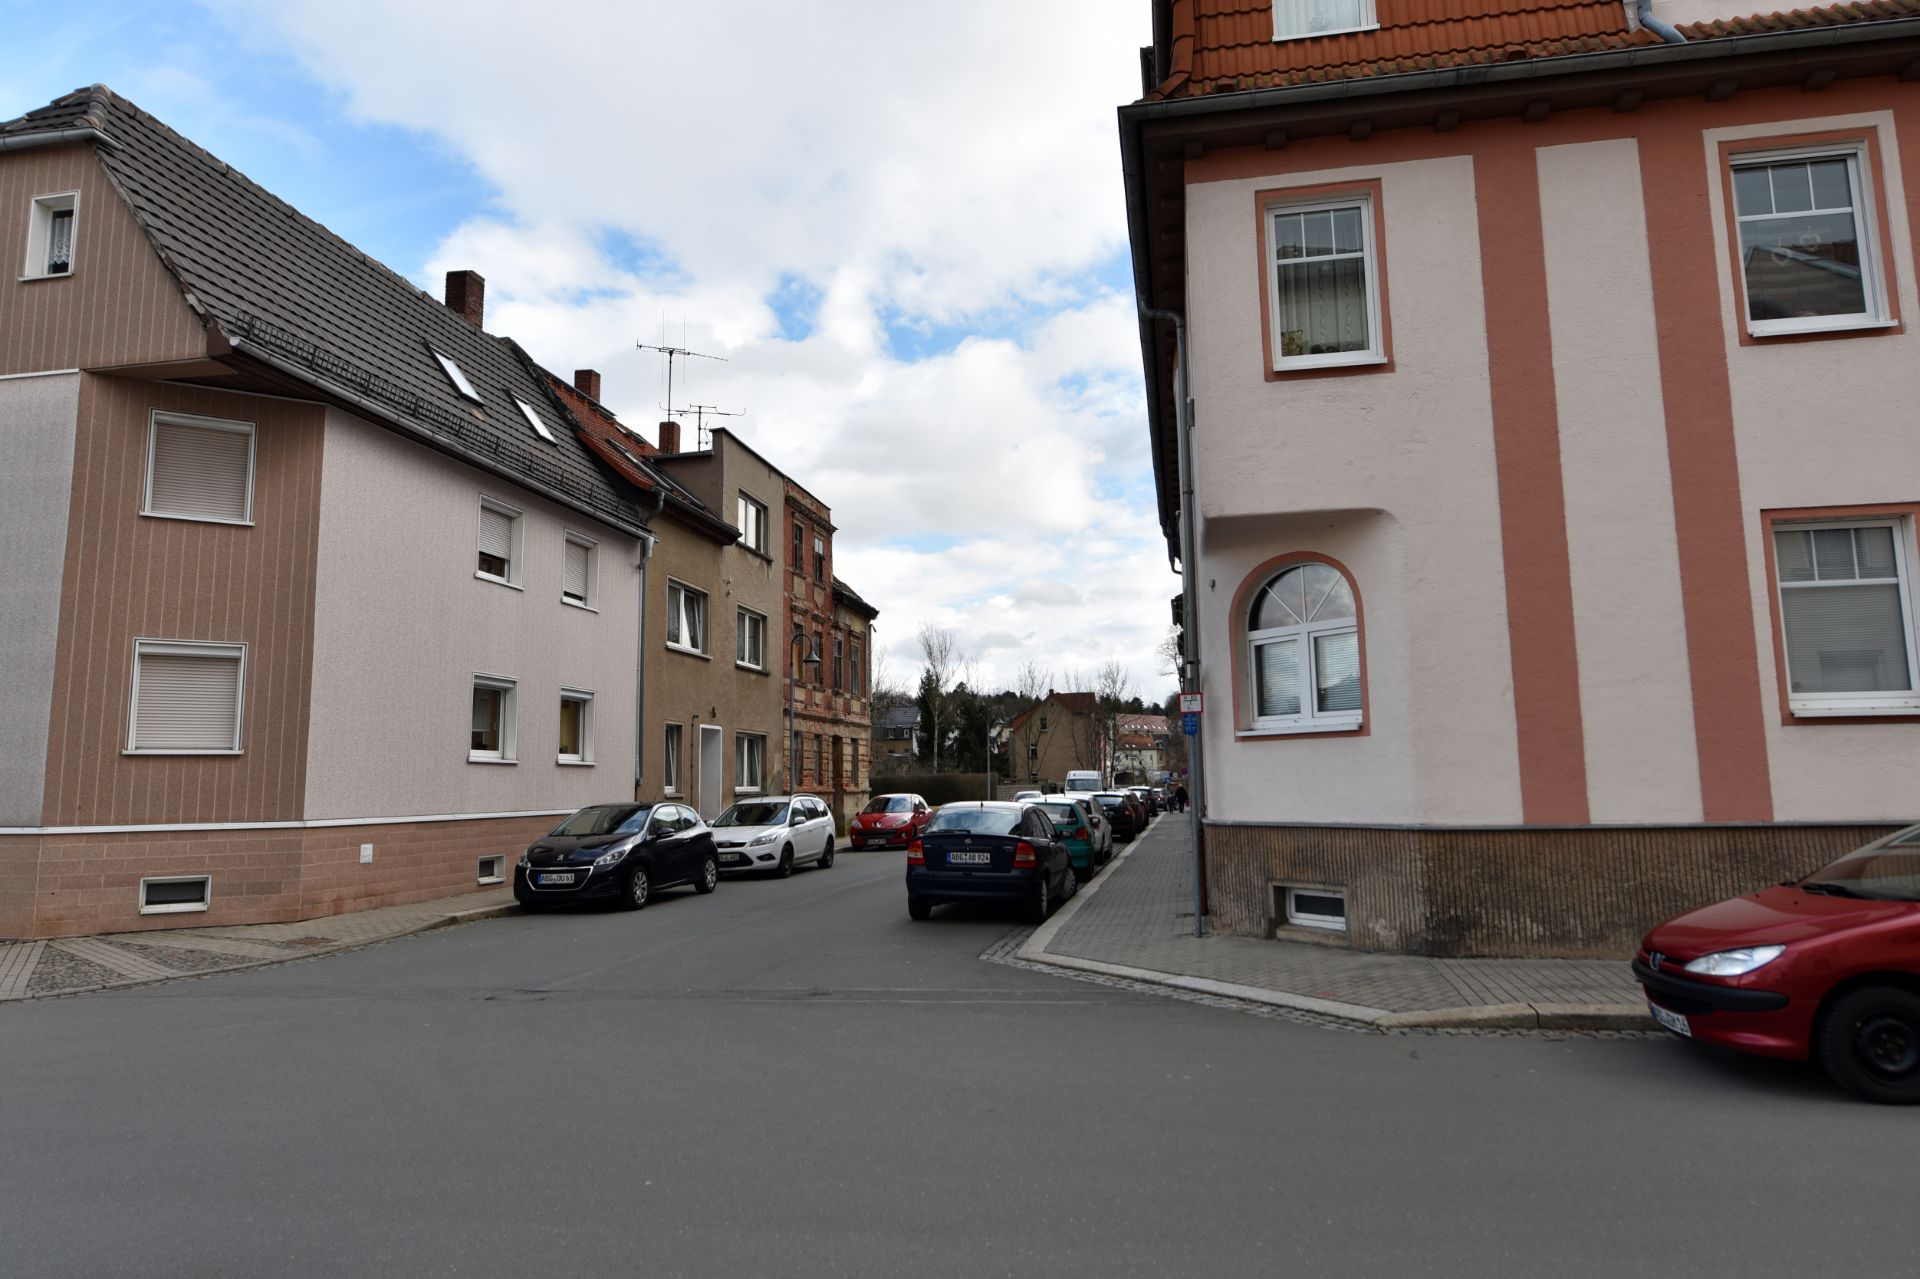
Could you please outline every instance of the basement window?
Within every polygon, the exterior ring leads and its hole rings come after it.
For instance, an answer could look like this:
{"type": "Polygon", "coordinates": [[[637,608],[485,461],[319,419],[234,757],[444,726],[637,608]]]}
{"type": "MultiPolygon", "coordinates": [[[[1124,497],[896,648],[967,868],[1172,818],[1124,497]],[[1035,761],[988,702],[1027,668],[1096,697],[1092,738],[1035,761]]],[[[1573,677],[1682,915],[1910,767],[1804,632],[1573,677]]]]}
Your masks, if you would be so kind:
{"type": "Polygon", "coordinates": [[[464,397],[477,403],[482,403],[481,398],[455,361],[439,351],[429,347],[430,352],[439,363],[448,378],[458,392],[464,397]]]}
{"type": "Polygon", "coordinates": [[[505,878],[505,855],[493,855],[479,858],[477,881],[481,885],[503,883],[505,878]]]}
{"type": "Polygon", "coordinates": [[[210,876],[143,877],[139,885],[139,914],[203,912],[209,909],[211,892],[210,876]]]}
{"type": "Polygon", "coordinates": [[[1347,912],[1344,889],[1294,887],[1288,886],[1281,890],[1284,897],[1284,917],[1287,925],[1339,932],[1347,931],[1347,912]]]}

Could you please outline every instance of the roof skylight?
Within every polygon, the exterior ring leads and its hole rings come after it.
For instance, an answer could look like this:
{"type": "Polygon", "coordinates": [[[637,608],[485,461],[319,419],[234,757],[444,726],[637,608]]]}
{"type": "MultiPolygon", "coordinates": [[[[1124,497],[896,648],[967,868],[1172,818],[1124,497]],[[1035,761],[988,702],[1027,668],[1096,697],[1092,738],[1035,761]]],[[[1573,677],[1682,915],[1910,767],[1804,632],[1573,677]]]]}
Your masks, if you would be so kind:
{"type": "Polygon", "coordinates": [[[477,403],[482,403],[481,398],[457,364],[449,357],[430,346],[430,350],[457,391],[463,396],[477,403]]]}
{"type": "Polygon", "coordinates": [[[516,396],[515,402],[536,434],[549,443],[557,444],[557,440],[539,416],[531,404],[516,396]]]}

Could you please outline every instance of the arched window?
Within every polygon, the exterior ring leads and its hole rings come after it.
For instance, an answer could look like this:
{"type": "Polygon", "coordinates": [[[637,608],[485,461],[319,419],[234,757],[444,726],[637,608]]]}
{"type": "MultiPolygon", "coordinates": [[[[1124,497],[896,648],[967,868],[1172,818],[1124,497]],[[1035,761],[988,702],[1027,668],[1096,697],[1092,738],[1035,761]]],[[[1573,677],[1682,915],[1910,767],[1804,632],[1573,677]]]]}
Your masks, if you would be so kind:
{"type": "Polygon", "coordinates": [[[1252,696],[1251,718],[1254,729],[1287,728],[1333,730],[1359,728],[1362,717],[1361,661],[1356,603],[1352,587],[1341,572],[1323,563],[1290,565],[1272,577],[1254,594],[1246,621],[1252,696]]]}

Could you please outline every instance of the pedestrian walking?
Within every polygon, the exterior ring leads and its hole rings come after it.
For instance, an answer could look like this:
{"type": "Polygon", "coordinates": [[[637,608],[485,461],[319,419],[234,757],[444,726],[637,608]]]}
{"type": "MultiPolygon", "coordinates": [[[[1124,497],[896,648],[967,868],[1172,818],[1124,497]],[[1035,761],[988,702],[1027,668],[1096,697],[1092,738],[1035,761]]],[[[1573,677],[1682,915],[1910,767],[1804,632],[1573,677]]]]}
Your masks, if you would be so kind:
{"type": "Polygon", "coordinates": [[[1173,793],[1174,803],[1177,811],[1185,812],[1189,801],[1188,792],[1183,784],[1177,785],[1173,793]]]}

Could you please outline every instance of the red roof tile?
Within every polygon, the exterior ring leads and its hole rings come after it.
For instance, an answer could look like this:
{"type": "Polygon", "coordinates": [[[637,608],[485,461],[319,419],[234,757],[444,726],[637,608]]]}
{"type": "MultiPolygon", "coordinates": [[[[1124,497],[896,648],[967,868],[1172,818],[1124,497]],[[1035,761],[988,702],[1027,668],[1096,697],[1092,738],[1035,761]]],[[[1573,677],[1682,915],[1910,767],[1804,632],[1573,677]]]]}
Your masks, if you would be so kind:
{"type": "Polygon", "coordinates": [[[622,477],[645,492],[655,487],[654,480],[637,459],[657,452],[654,447],[636,434],[626,429],[610,412],[566,382],[550,374],[548,383],[579,425],[579,435],[585,446],[622,477]]]}

